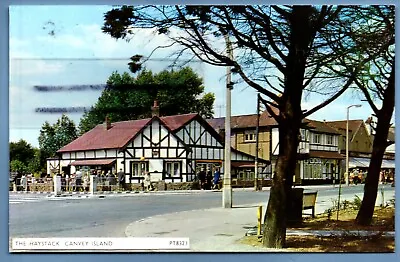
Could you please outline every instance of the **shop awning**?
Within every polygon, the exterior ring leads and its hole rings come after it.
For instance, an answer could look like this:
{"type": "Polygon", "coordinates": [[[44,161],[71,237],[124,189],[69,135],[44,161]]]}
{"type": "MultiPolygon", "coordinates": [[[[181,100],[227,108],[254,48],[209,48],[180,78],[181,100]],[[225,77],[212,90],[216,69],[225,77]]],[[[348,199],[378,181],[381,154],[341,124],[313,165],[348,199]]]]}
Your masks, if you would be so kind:
{"type": "MultiPolygon", "coordinates": [[[[368,158],[360,158],[352,157],[350,158],[349,159],[349,168],[355,168],[359,167],[364,168],[368,168],[370,163],[370,159],[368,158]]],[[[393,160],[383,159],[382,162],[381,168],[390,168],[394,169],[395,167],[395,160],[393,160]]]]}
{"type": "Polygon", "coordinates": [[[364,168],[368,168],[370,161],[370,159],[368,158],[360,158],[352,157],[350,158],[349,159],[349,168],[355,168],[359,167],[364,168]]]}
{"type": "Polygon", "coordinates": [[[384,159],[382,162],[381,168],[389,168],[394,169],[395,167],[395,160],[388,160],[384,159]]]}
{"type": "Polygon", "coordinates": [[[116,159],[97,159],[95,160],[77,160],[71,163],[70,164],[70,165],[77,166],[88,166],[105,165],[109,165],[116,161],[116,159]]]}

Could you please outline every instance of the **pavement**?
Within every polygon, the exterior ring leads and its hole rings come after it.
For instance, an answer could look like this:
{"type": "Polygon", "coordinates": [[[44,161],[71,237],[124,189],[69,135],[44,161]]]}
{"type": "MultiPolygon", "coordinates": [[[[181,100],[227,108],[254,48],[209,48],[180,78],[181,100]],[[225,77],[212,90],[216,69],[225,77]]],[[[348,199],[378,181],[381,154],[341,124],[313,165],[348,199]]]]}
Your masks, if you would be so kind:
{"type": "MultiPolygon", "coordinates": [[[[285,250],[279,249],[272,249],[247,245],[239,242],[245,235],[256,230],[257,220],[257,210],[259,205],[263,206],[263,215],[266,209],[267,203],[255,203],[250,205],[234,206],[231,208],[214,208],[171,213],[150,217],[133,222],[129,224],[125,231],[126,237],[182,237],[189,238],[191,252],[285,252],[285,250]]],[[[344,233],[341,231],[287,230],[287,235],[312,235],[327,236],[344,233]]],[[[315,210],[316,214],[320,214],[332,206],[332,201],[327,199],[318,199],[315,210]]],[[[371,234],[365,231],[346,231],[346,234],[365,235],[371,234]]],[[[387,235],[394,236],[395,232],[388,232],[387,235]]],[[[381,201],[378,195],[377,204],[381,201]]],[[[346,200],[353,200],[353,196],[346,200]]],[[[264,188],[264,190],[269,190],[269,188],[264,188]]],[[[310,188],[315,189],[315,186],[310,188]]],[[[302,188],[309,189],[307,187],[302,188]]]]}

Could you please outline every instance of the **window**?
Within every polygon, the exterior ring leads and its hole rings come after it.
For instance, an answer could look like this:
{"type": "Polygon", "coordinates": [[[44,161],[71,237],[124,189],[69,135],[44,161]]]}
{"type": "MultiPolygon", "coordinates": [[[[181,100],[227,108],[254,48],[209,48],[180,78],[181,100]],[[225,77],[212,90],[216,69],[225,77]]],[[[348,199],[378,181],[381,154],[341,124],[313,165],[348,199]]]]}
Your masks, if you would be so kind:
{"type": "Polygon", "coordinates": [[[301,141],[306,141],[306,130],[305,129],[301,129],[300,131],[301,137],[301,141]]]}
{"type": "Polygon", "coordinates": [[[244,141],[247,142],[252,142],[256,140],[256,137],[254,132],[246,132],[244,136],[244,141]]]}
{"type": "Polygon", "coordinates": [[[330,135],[325,136],[327,137],[327,144],[329,145],[333,145],[333,137],[334,136],[330,135]]]}
{"type": "Polygon", "coordinates": [[[181,162],[177,162],[179,161],[175,162],[166,162],[165,164],[166,168],[165,169],[167,178],[168,177],[179,177],[180,175],[181,166],[181,162]]]}
{"type": "Polygon", "coordinates": [[[313,143],[318,144],[320,144],[320,134],[313,134],[313,143]]]}
{"type": "Polygon", "coordinates": [[[140,162],[136,161],[138,162],[131,162],[132,172],[132,176],[143,176],[146,174],[144,173],[148,171],[148,162],[140,162]]]}

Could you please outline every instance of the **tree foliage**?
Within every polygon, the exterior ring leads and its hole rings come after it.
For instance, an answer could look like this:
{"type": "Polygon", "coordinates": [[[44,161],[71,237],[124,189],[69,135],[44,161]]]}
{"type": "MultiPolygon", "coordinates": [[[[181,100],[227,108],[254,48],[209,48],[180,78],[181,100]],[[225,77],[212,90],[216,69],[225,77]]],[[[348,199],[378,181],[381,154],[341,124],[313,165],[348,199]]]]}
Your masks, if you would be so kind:
{"type": "Polygon", "coordinates": [[[22,139],[17,142],[10,142],[9,146],[10,154],[10,162],[16,160],[20,161],[22,163],[26,166],[28,165],[29,161],[34,158],[35,151],[29,143],[22,139]]]}
{"type": "Polygon", "coordinates": [[[42,173],[46,172],[46,158],[45,158],[43,153],[42,150],[38,149],[39,148],[34,148],[34,156],[28,164],[27,167],[28,172],[33,173],[42,173]]]}
{"type": "Polygon", "coordinates": [[[69,119],[69,117],[64,114],[57,121],[56,123],[52,125],[46,121],[42,126],[38,140],[39,140],[39,147],[41,151],[41,155],[39,156],[41,159],[55,156],[57,151],[58,150],[72,141],[77,138],[77,130],[75,125],[73,121],[69,119]]]}
{"type": "Polygon", "coordinates": [[[139,119],[151,117],[151,110],[154,100],[159,101],[159,108],[161,116],[191,113],[198,113],[204,117],[209,118],[213,116],[213,105],[215,98],[212,93],[206,93],[201,97],[204,91],[203,81],[189,66],[176,71],[163,71],[156,74],[149,70],[144,70],[140,72],[136,78],[126,72],[122,74],[115,72],[110,76],[107,82],[107,87],[102,93],[95,105],[88,111],[84,113],[79,125],[80,134],[88,131],[98,124],[103,123],[107,114],[111,122],[139,119]]]}
{"type": "Polygon", "coordinates": [[[322,108],[344,93],[353,82],[356,74],[372,56],[345,55],[355,51],[354,46],[347,46],[348,35],[344,34],[342,27],[351,25],[357,17],[347,17],[342,14],[344,8],[340,6],[267,6],[263,5],[244,6],[125,6],[113,9],[105,14],[103,31],[115,38],[127,38],[137,32],[136,28],[152,28],[156,33],[168,36],[175,43],[183,47],[176,55],[189,51],[197,58],[215,66],[230,66],[239,79],[262,94],[266,99],[261,99],[269,113],[279,123],[279,152],[265,218],[263,242],[266,247],[280,248],[285,246],[288,207],[292,197],[293,172],[296,168],[296,156],[300,129],[302,119],[322,108]],[[308,92],[316,92],[326,95],[326,100],[307,111],[302,109],[301,105],[303,94],[308,92]],[[359,61],[346,68],[341,62],[346,57],[359,61]],[[343,45],[341,50],[333,50],[331,45],[343,45]],[[226,49],[232,49],[233,55],[227,55],[226,49]],[[337,73],[343,70],[347,73],[345,77],[337,73]]]}
{"type": "Polygon", "coordinates": [[[25,173],[27,170],[27,166],[21,161],[17,159],[15,159],[10,162],[10,171],[12,172],[25,173]]]}

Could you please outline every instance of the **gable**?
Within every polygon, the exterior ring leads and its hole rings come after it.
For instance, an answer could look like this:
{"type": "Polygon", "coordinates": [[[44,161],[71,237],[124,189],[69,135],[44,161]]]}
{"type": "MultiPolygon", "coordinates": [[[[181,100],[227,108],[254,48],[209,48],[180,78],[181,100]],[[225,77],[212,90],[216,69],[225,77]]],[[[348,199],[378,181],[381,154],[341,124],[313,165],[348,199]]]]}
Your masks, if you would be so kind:
{"type": "Polygon", "coordinates": [[[224,147],[217,132],[205,121],[199,121],[199,118],[196,118],[191,121],[187,123],[175,133],[186,145],[195,146],[218,147],[224,147]]]}
{"type": "Polygon", "coordinates": [[[153,118],[153,120],[147,125],[126,145],[125,149],[128,154],[129,155],[134,158],[139,158],[142,156],[148,158],[153,158],[151,157],[160,158],[173,158],[180,157],[184,156],[184,152],[186,152],[187,148],[183,141],[177,137],[174,133],[157,118],[153,118]],[[154,150],[158,151],[158,155],[154,155],[154,150]]]}
{"type": "Polygon", "coordinates": [[[372,140],[370,135],[366,128],[365,124],[361,123],[360,127],[357,129],[353,136],[351,140],[351,146],[350,144],[351,149],[362,152],[370,152],[372,149],[372,140]]]}

